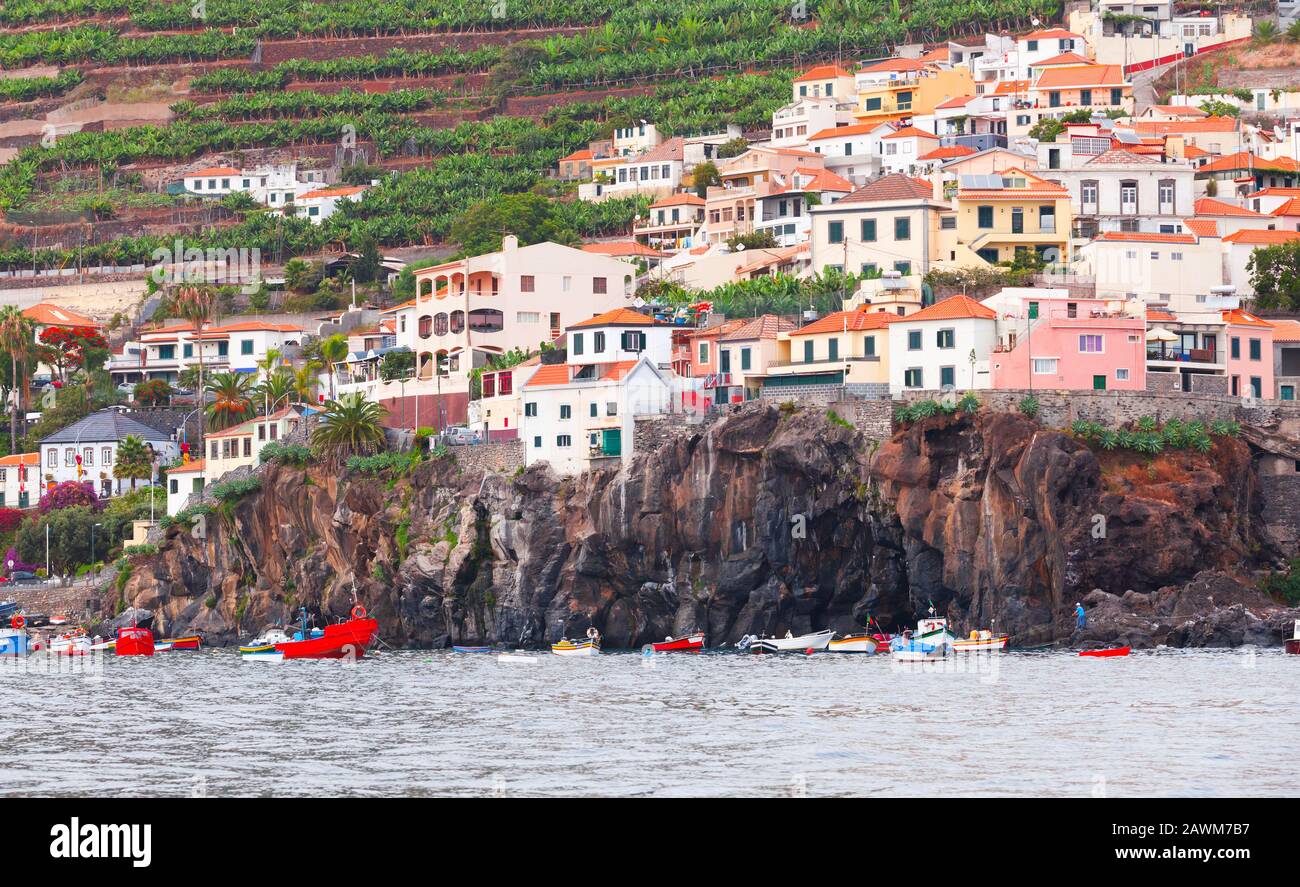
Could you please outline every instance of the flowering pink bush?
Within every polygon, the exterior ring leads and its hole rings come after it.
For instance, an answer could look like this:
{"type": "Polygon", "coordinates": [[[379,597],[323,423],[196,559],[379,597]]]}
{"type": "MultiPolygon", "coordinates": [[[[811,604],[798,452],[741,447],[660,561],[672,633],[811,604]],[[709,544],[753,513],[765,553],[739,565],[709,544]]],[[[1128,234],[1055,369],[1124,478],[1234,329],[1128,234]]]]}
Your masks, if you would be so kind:
{"type": "Polygon", "coordinates": [[[22,521],[24,514],[22,510],[13,508],[0,508],[0,535],[11,532],[16,529],[22,521]]]}
{"type": "Polygon", "coordinates": [[[21,571],[34,572],[38,569],[37,565],[28,564],[23,562],[19,556],[15,547],[11,546],[6,553],[0,563],[0,575],[8,575],[10,571],[9,562],[13,561],[12,571],[21,571]]]}
{"type": "Polygon", "coordinates": [[[58,484],[43,495],[39,503],[39,509],[42,514],[55,510],[75,506],[89,506],[97,510],[103,510],[104,504],[97,495],[94,484],[88,481],[68,481],[58,484]]]}

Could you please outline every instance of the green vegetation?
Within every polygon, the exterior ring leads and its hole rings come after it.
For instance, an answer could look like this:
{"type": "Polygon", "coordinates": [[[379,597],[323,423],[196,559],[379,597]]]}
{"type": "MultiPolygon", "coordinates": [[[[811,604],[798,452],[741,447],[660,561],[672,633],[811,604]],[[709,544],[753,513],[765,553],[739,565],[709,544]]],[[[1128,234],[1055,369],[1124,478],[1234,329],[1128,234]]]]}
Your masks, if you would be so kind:
{"type": "Polygon", "coordinates": [[[299,444],[288,444],[280,442],[268,442],[263,447],[259,455],[260,461],[264,463],[271,462],[301,466],[308,464],[311,460],[312,454],[309,447],[299,444]]]}
{"type": "Polygon", "coordinates": [[[764,313],[793,314],[810,308],[822,314],[840,310],[842,301],[856,289],[859,276],[828,270],[804,279],[782,274],[725,284],[708,291],[691,290],[673,282],[657,280],[642,286],[637,294],[646,300],[676,306],[683,306],[704,301],[711,302],[714,310],[733,318],[757,316],[764,313]]]}
{"type": "Polygon", "coordinates": [[[1099,423],[1083,420],[1075,421],[1070,428],[1074,436],[1088,444],[1109,451],[1120,449],[1153,455],[1169,450],[1191,450],[1201,453],[1209,453],[1214,447],[1213,436],[1235,436],[1238,429],[1235,423],[1215,422],[1208,427],[1202,422],[1184,422],[1174,418],[1159,426],[1151,416],[1140,417],[1133,429],[1110,429],[1099,423]]]}
{"type": "Polygon", "coordinates": [[[1040,401],[1035,395],[1027,395],[1018,402],[1017,408],[1023,415],[1030,419],[1034,419],[1038,416],[1040,409],[1040,401]]]}
{"type": "Polygon", "coordinates": [[[1300,242],[1293,241],[1254,249],[1248,260],[1247,270],[1251,277],[1251,284],[1255,291],[1255,304],[1257,308],[1268,310],[1273,309],[1292,311],[1300,310],[1300,242]]]}
{"type": "Polygon", "coordinates": [[[236,501],[244,496],[261,489],[261,478],[256,476],[226,481],[220,481],[208,487],[208,493],[222,503],[228,503],[236,501]]]}
{"type": "Polygon", "coordinates": [[[371,455],[385,445],[385,433],[382,424],[386,408],[358,393],[344,395],[327,403],[312,433],[312,445],[315,450],[330,457],[346,459],[353,456],[371,455]]]}
{"type": "Polygon", "coordinates": [[[1290,606],[1300,605],[1300,558],[1292,558],[1288,563],[1286,572],[1273,572],[1263,578],[1260,587],[1266,594],[1283,601],[1290,606]]]}
{"type": "Polygon", "coordinates": [[[24,102],[46,97],[61,95],[81,83],[84,78],[78,70],[68,69],[53,77],[24,77],[0,79],[0,101],[15,101],[24,102]]]}

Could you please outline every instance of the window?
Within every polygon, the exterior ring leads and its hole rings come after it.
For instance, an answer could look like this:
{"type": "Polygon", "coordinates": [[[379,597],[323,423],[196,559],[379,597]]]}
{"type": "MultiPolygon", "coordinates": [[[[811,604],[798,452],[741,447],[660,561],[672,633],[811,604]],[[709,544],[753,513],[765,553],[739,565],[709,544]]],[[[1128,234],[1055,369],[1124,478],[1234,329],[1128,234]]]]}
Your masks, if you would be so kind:
{"type": "Polygon", "coordinates": [[[731,351],[725,349],[719,351],[719,373],[730,373],[731,369],[731,351]]]}
{"type": "Polygon", "coordinates": [[[254,354],[254,342],[250,339],[241,340],[241,355],[247,356],[254,354]]]}
{"type": "Polygon", "coordinates": [[[1061,92],[1054,90],[1049,92],[1049,107],[1060,107],[1062,103],[1061,92]]]}
{"type": "Polygon", "coordinates": [[[751,369],[751,349],[748,347],[744,347],[740,349],[740,355],[741,371],[747,371],[751,369]]]}
{"type": "Polygon", "coordinates": [[[1123,100],[1122,89],[1120,88],[1112,88],[1111,92],[1110,105],[1121,105],[1123,100]]]}
{"type": "Polygon", "coordinates": [[[864,242],[874,242],[877,238],[877,224],[876,220],[864,220],[861,221],[861,240],[864,242]]]}
{"type": "Polygon", "coordinates": [[[645,350],[646,342],[646,333],[638,331],[624,331],[621,337],[621,346],[623,350],[634,352],[640,352],[645,350]]]}
{"type": "Polygon", "coordinates": [[[527,402],[524,406],[524,413],[525,417],[535,417],[538,415],[537,410],[537,402],[527,402]]]}
{"type": "Polygon", "coordinates": [[[1231,357],[1235,360],[1241,358],[1240,337],[1231,337],[1230,346],[1231,357]]]}
{"type": "Polygon", "coordinates": [[[535,292],[535,277],[532,275],[521,275],[520,280],[520,292],[535,292]]]}
{"type": "Polygon", "coordinates": [[[534,436],[533,441],[533,448],[542,448],[542,436],[534,436]]]}
{"type": "Polygon", "coordinates": [[[448,331],[448,314],[440,312],[434,316],[434,335],[439,336],[445,336],[448,331]]]}
{"type": "Polygon", "coordinates": [[[219,441],[212,439],[210,447],[210,459],[218,459],[220,451],[219,448],[219,441]]]}
{"type": "Polygon", "coordinates": [[[258,438],[260,442],[266,439],[266,429],[267,427],[265,423],[261,423],[257,426],[258,438]]]}
{"type": "Polygon", "coordinates": [[[904,373],[904,386],[908,388],[923,388],[923,372],[921,368],[907,368],[904,373]]]}
{"type": "Polygon", "coordinates": [[[169,480],[169,491],[172,495],[178,493],[179,487],[178,481],[174,478],[169,480]]]}
{"type": "Polygon", "coordinates": [[[308,217],[314,217],[319,216],[320,212],[320,208],[316,206],[312,206],[308,208],[308,217]]]}
{"type": "Polygon", "coordinates": [[[1165,179],[1158,182],[1158,191],[1160,207],[1160,212],[1174,212],[1175,194],[1175,186],[1173,180],[1165,179]]]}
{"type": "Polygon", "coordinates": [[[243,456],[247,458],[251,456],[251,451],[252,441],[251,437],[243,437],[243,456]]]}
{"type": "Polygon", "coordinates": [[[582,355],[584,347],[584,333],[575,333],[572,337],[572,348],[574,356],[582,355]]]}
{"type": "Polygon", "coordinates": [[[1033,52],[1038,50],[1038,40],[1028,40],[1027,51],[1033,52]]]}
{"type": "Polygon", "coordinates": [[[1257,361],[1261,360],[1261,340],[1257,338],[1251,338],[1249,341],[1249,359],[1252,361],[1257,361]]]}
{"type": "Polygon", "coordinates": [[[1081,203],[1086,207],[1090,207],[1095,211],[1098,198],[1098,182],[1094,180],[1090,180],[1081,182],[1081,203]]]}
{"type": "Polygon", "coordinates": [[[1057,373],[1058,358],[1034,358],[1032,370],[1033,374],[1040,375],[1053,375],[1057,373]]]}
{"type": "Polygon", "coordinates": [[[52,468],[56,468],[58,463],[57,460],[57,450],[52,448],[47,452],[47,467],[52,468]]]}
{"type": "Polygon", "coordinates": [[[1011,217],[1011,232],[1016,234],[1023,233],[1024,229],[1024,211],[1022,207],[1013,207],[1011,217]]]}
{"type": "Polygon", "coordinates": [[[910,275],[911,271],[911,263],[906,261],[898,261],[894,263],[894,270],[905,276],[910,275]]]}
{"type": "Polygon", "coordinates": [[[105,467],[113,465],[113,449],[110,447],[103,447],[101,454],[101,465],[105,467]]]}
{"type": "Polygon", "coordinates": [[[560,448],[567,448],[571,446],[572,440],[571,435],[565,434],[557,435],[556,440],[556,446],[560,448]]]}
{"type": "Polygon", "coordinates": [[[193,345],[188,343],[183,346],[182,352],[184,358],[188,359],[193,357],[193,345]]]}
{"type": "Polygon", "coordinates": [[[977,226],[982,229],[989,229],[993,228],[993,206],[979,206],[977,209],[977,226]]]}
{"type": "Polygon", "coordinates": [[[910,240],[910,223],[911,219],[908,217],[896,217],[894,220],[894,239],[898,241],[910,240]]]}
{"type": "Polygon", "coordinates": [[[1250,377],[1250,385],[1252,393],[1255,398],[1262,398],[1262,381],[1261,377],[1250,377]]]}
{"type": "Polygon", "coordinates": [[[1116,368],[1116,379],[1119,381],[1128,381],[1130,378],[1130,370],[1127,368],[1116,368]]]}
{"type": "Polygon", "coordinates": [[[957,226],[957,220],[955,216],[950,215],[941,217],[940,222],[940,226],[942,230],[955,230],[957,226]]]}
{"type": "Polygon", "coordinates": [[[955,367],[950,366],[940,367],[940,387],[943,388],[955,387],[955,367]]]}
{"type": "Polygon", "coordinates": [[[828,223],[828,242],[837,244],[844,242],[844,223],[841,221],[833,221],[828,223]]]}
{"type": "Polygon", "coordinates": [[[85,447],[83,450],[83,466],[90,467],[94,465],[94,454],[93,447],[85,447]]]}
{"type": "Polygon", "coordinates": [[[589,406],[589,416],[593,418],[598,417],[598,406],[596,402],[592,402],[589,406]]]}
{"type": "Polygon", "coordinates": [[[828,360],[838,360],[839,340],[836,336],[829,339],[828,346],[828,360]]]}
{"type": "Polygon", "coordinates": [[[951,328],[939,329],[936,334],[936,343],[938,348],[943,349],[951,349],[955,347],[955,329],[951,328]]]}
{"type": "Polygon", "coordinates": [[[606,343],[606,337],[604,331],[598,331],[593,334],[593,353],[601,353],[605,351],[606,343]]]}
{"type": "Polygon", "coordinates": [[[814,343],[811,339],[804,342],[804,362],[806,363],[814,361],[814,343]]]}
{"type": "Polygon", "coordinates": [[[160,345],[158,348],[160,360],[167,361],[174,360],[175,356],[175,345],[160,345]]]}
{"type": "Polygon", "coordinates": [[[912,330],[907,332],[907,349],[911,351],[922,350],[922,332],[919,330],[912,330]]]}
{"type": "Polygon", "coordinates": [[[709,361],[709,342],[701,342],[699,345],[699,352],[698,362],[706,365],[709,361]]]}
{"type": "Polygon", "coordinates": [[[870,357],[876,355],[876,344],[874,335],[869,335],[864,337],[864,356],[870,357]]]}
{"type": "Polygon", "coordinates": [[[567,420],[571,418],[571,405],[563,404],[560,407],[559,419],[563,420],[567,420]]]}
{"type": "Polygon", "coordinates": [[[617,416],[617,402],[606,402],[606,416],[617,416]]]}
{"type": "Polygon", "coordinates": [[[540,312],[526,312],[522,311],[516,313],[516,323],[539,323],[541,318],[540,316],[540,312]]]}
{"type": "Polygon", "coordinates": [[[607,294],[607,278],[603,277],[594,277],[593,280],[592,290],[593,294],[607,294]]]}
{"type": "Polygon", "coordinates": [[[75,452],[75,448],[65,448],[65,466],[72,466],[76,464],[75,452]]]}
{"type": "Polygon", "coordinates": [[[863,276],[870,277],[876,276],[878,269],[877,263],[863,263],[861,266],[861,272],[863,276]]]}
{"type": "Polygon", "coordinates": [[[1092,105],[1092,89],[1080,89],[1080,105],[1087,106],[1092,105]]]}
{"type": "Polygon", "coordinates": [[[1056,229],[1055,220],[1055,205],[1045,205],[1039,207],[1039,219],[1040,223],[1039,228],[1040,233],[1054,233],[1056,229]]]}
{"type": "Polygon", "coordinates": [[[1079,349],[1080,353],[1103,353],[1104,349],[1104,340],[1102,335],[1098,334],[1084,334],[1079,336],[1079,349]]]}

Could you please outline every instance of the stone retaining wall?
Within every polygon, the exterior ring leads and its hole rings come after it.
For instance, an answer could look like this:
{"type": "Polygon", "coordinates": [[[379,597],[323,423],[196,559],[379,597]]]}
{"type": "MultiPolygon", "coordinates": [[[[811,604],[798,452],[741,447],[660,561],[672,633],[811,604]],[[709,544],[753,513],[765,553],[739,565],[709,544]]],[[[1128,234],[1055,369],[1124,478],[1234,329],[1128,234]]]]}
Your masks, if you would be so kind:
{"type": "Polygon", "coordinates": [[[467,472],[502,472],[513,473],[524,465],[524,453],[523,440],[514,439],[467,445],[454,445],[447,447],[458,463],[467,472]]]}

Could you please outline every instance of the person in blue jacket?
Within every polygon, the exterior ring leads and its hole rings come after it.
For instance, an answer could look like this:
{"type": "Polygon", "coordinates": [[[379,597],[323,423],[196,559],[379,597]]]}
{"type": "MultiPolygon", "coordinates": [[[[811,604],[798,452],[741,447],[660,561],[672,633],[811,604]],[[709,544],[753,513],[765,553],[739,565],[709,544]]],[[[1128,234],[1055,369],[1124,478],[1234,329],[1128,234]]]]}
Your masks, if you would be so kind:
{"type": "Polygon", "coordinates": [[[1077,628],[1081,630],[1086,628],[1087,620],[1085,611],[1081,603],[1076,603],[1076,612],[1077,628]]]}

